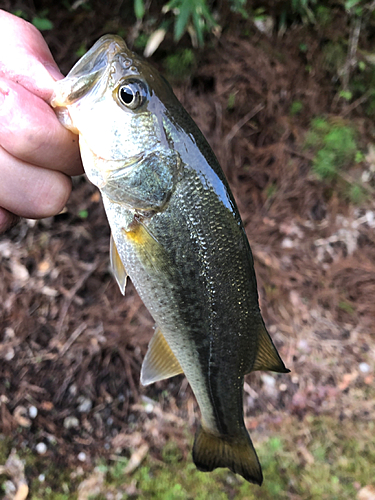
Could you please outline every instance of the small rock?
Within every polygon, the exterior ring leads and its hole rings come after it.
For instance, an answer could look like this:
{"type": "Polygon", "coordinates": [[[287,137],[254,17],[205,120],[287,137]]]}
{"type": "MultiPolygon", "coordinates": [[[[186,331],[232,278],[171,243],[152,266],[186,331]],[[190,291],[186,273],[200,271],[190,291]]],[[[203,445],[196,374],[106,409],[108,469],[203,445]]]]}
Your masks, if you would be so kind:
{"type": "Polygon", "coordinates": [[[77,393],[77,386],[75,384],[71,384],[73,385],[70,385],[69,390],[70,395],[75,396],[77,393]]]}
{"type": "Polygon", "coordinates": [[[24,283],[30,278],[29,273],[27,269],[24,265],[19,262],[15,261],[11,261],[10,264],[11,269],[14,279],[22,283],[24,283]]]}
{"type": "Polygon", "coordinates": [[[270,397],[274,397],[277,393],[276,386],[275,388],[276,382],[276,381],[274,377],[270,375],[266,374],[261,374],[261,379],[263,383],[265,393],[270,397]]]}
{"type": "Polygon", "coordinates": [[[154,407],[151,403],[147,403],[149,404],[146,404],[144,408],[146,413],[148,414],[153,412],[154,408],[154,407]]]}
{"type": "Polygon", "coordinates": [[[70,416],[65,418],[63,423],[64,427],[64,428],[68,429],[73,428],[77,428],[79,425],[79,419],[73,416],[70,416]]]}
{"type": "Polygon", "coordinates": [[[78,411],[82,413],[86,413],[90,411],[92,408],[93,403],[92,402],[90,399],[83,396],[80,396],[78,399],[79,406],[78,407],[78,411]]]}
{"type": "Polygon", "coordinates": [[[359,369],[361,372],[366,374],[370,372],[371,370],[371,368],[367,363],[363,362],[359,364],[359,369]]]}
{"type": "Polygon", "coordinates": [[[4,358],[6,361],[10,361],[14,358],[15,354],[15,349],[14,351],[13,347],[8,347],[6,354],[5,353],[4,358]]]}
{"type": "Polygon", "coordinates": [[[304,339],[300,339],[298,343],[297,344],[298,349],[305,352],[309,352],[310,350],[308,342],[304,339]]]}
{"type": "Polygon", "coordinates": [[[38,413],[38,409],[34,406],[31,406],[28,411],[29,415],[31,419],[35,419],[38,413]]]}
{"type": "Polygon", "coordinates": [[[47,452],[47,447],[45,443],[43,442],[41,442],[36,445],[36,450],[38,454],[43,455],[47,452]]]}
{"type": "Polygon", "coordinates": [[[13,328],[9,327],[8,327],[4,329],[4,339],[5,341],[14,339],[15,337],[15,332],[13,328]]]}
{"type": "Polygon", "coordinates": [[[281,247],[287,249],[293,248],[295,245],[292,239],[288,238],[284,238],[281,244],[281,247]]]}

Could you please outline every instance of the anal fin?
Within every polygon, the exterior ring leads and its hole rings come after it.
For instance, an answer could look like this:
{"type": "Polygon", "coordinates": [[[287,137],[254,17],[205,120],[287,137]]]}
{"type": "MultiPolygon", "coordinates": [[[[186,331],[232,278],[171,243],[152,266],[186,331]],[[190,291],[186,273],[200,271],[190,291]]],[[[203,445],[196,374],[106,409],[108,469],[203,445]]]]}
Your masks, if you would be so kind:
{"type": "Polygon", "coordinates": [[[149,344],[147,352],[142,365],[141,374],[141,382],[143,386],[183,373],[181,366],[164,337],[164,336],[159,328],[157,328],[149,344]]]}
{"type": "Polygon", "coordinates": [[[125,291],[127,279],[127,275],[128,276],[119,254],[115,242],[111,233],[110,242],[110,262],[112,271],[115,278],[122,294],[125,295],[125,291]]]}
{"type": "Polygon", "coordinates": [[[291,371],[286,368],[266,328],[264,324],[260,326],[258,336],[258,348],[255,360],[253,365],[250,371],[264,370],[268,371],[272,371],[282,373],[288,373],[291,371]]]}

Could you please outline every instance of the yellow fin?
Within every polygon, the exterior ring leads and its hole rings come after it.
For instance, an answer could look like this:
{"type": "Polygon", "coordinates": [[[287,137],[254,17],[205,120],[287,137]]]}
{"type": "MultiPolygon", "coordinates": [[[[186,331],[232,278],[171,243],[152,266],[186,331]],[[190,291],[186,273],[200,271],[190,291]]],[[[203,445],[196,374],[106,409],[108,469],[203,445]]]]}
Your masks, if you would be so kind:
{"type": "Polygon", "coordinates": [[[208,472],[220,467],[227,467],[233,472],[239,474],[249,482],[261,485],[263,480],[262,470],[256,453],[248,433],[245,428],[241,434],[237,437],[227,436],[218,436],[210,433],[201,426],[197,431],[195,438],[193,449],[193,459],[195,464],[198,469],[204,472],[208,472]]]}
{"type": "Polygon", "coordinates": [[[183,373],[183,371],[177,359],[168,344],[159,328],[157,328],[149,344],[147,352],[142,365],[141,374],[141,382],[143,386],[183,373]]]}
{"type": "Polygon", "coordinates": [[[133,221],[127,229],[122,228],[122,231],[125,237],[133,244],[140,261],[147,271],[151,274],[162,272],[166,275],[172,276],[174,272],[174,269],[171,263],[166,250],[159,242],[152,232],[142,220],[139,216],[138,218],[133,221]]]}
{"type": "Polygon", "coordinates": [[[127,273],[121,259],[112,235],[111,233],[110,242],[110,262],[112,271],[115,278],[122,294],[125,295],[125,290],[127,279],[127,273]]]}
{"type": "Polygon", "coordinates": [[[291,371],[286,368],[276,348],[273,343],[271,338],[263,324],[260,328],[258,339],[258,349],[254,363],[250,371],[262,370],[279,372],[282,373],[288,373],[291,371]]]}

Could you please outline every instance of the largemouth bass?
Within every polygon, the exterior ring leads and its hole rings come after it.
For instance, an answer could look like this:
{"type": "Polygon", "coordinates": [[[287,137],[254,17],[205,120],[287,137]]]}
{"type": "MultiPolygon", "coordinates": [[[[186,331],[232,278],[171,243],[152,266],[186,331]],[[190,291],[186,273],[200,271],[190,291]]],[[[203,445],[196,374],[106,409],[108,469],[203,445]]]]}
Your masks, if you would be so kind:
{"type": "Polygon", "coordinates": [[[227,467],[247,480],[260,485],[262,481],[262,471],[250,437],[244,425],[243,408],[243,384],[245,374],[255,370],[271,370],[283,373],[288,372],[267,332],[259,309],[257,287],[251,250],[233,197],[217,159],[199,129],[177,99],[168,83],[151,65],[129,50],[119,36],[107,35],[99,40],[73,68],[66,78],[56,83],[55,93],[51,103],[62,123],[78,135],[86,175],[100,190],[111,230],[110,258],[113,272],[123,294],[128,275],[157,325],[144,360],[141,372],[141,382],[145,385],[182,373],[186,375],[198,402],[203,420],[197,431],[193,448],[193,459],[198,469],[209,472],[218,467],[227,467]]]}

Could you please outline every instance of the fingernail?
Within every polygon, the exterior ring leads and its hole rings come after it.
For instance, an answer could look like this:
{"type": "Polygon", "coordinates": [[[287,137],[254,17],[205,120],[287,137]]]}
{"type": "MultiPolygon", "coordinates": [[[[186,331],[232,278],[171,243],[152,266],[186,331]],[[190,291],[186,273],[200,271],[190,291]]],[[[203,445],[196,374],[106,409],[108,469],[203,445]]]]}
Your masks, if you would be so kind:
{"type": "Polygon", "coordinates": [[[44,63],[44,65],[47,70],[54,80],[60,80],[64,77],[60,71],[59,71],[58,67],[53,64],[49,63],[44,63]]]}

